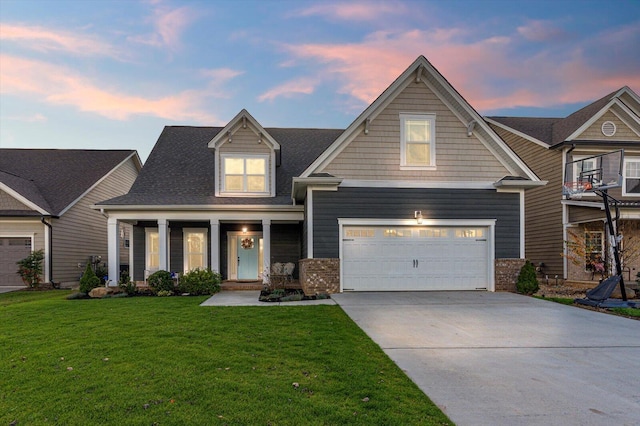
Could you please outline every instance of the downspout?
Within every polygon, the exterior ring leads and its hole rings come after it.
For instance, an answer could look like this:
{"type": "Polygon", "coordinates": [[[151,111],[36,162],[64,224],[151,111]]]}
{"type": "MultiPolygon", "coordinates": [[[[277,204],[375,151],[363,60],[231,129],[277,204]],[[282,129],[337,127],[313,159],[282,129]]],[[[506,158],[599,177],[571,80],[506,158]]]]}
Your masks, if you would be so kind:
{"type": "Polygon", "coordinates": [[[53,265],[52,236],[53,238],[52,229],[52,225],[46,221],[44,216],[40,218],[42,223],[49,228],[48,250],[49,254],[48,270],[49,274],[49,280],[53,287],[57,288],[55,283],[53,279],[53,265]]]}

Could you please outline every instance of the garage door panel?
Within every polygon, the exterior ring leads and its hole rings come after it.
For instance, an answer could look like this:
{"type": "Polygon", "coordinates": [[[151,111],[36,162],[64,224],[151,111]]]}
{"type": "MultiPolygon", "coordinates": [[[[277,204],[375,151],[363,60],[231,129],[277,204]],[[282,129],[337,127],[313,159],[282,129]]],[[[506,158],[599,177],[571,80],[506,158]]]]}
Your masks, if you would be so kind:
{"type": "Polygon", "coordinates": [[[22,286],[25,284],[17,273],[17,267],[16,262],[28,256],[31,251],[31,239],[20,237],[2,237],[0,240],[0,286],[22,286]]]}
{"type": "MultiPolygon", "coordinates": [[[[421,228],[381,226],[377,227],[365,227],[366,231],[351,231],[351,235],[366,235],[366,238],[343,239],[343,290],[381,290],[385,291],[402,290],[471,290],[487,287],[488,281],[489,244],[487,238],[488,228],[447,227],[421,228]]],[[[357,226],[348,228],[358,230],[357,226]]]]}

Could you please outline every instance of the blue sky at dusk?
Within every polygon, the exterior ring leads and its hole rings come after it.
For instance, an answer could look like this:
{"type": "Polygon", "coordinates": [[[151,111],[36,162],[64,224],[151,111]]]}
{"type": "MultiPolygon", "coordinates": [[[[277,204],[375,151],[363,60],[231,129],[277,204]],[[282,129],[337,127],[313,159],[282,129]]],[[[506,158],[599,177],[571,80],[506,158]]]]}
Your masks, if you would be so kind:
{"type": "Polygon", "coordinates": [[[351,2],[265,1],[74,0],[70,1],[0,0],[0,147],[116,149],[137,149],[144,161],[165,125],[223,126],[244,107],[265,127],[346,128],[418,55],[424,55],[481,115],[567,116],[570,112],[625,85],[640,94],[640,2],[635,0],[583,1],[355,1],[351,2]]]}

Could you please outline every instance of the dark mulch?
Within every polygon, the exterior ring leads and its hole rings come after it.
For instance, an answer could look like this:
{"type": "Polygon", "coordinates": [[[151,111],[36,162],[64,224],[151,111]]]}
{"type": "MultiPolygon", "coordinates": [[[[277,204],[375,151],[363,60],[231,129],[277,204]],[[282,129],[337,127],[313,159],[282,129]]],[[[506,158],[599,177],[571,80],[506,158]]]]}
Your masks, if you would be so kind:
{"type": "Polygon", "coordinates": [[[302,290],[298,289],[286,289],[262,290],[259,297],[259,301],[264,302],[281,302],[298,301],[315,300],[328,299],[331,297],[327,294],[321,294],[306,296],[302,290]]]}

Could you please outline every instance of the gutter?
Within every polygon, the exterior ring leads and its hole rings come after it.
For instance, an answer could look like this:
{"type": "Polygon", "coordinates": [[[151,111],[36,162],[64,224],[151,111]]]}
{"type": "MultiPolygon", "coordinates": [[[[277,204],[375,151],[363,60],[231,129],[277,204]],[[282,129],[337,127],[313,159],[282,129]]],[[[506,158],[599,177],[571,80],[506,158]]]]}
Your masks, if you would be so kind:
{"type": "Polygon", "coordinates": [[[48,244],[49,260],[48,264],[49,280],[54,288],[58,288],[55,283],[53,279],[53,250],[52,252],[53,244],[52,245],[53,237],[53,229],[51,224],[45,221],[45,216],[41,216],[41,222],[49,228],[49,237],[48,244]]]}

